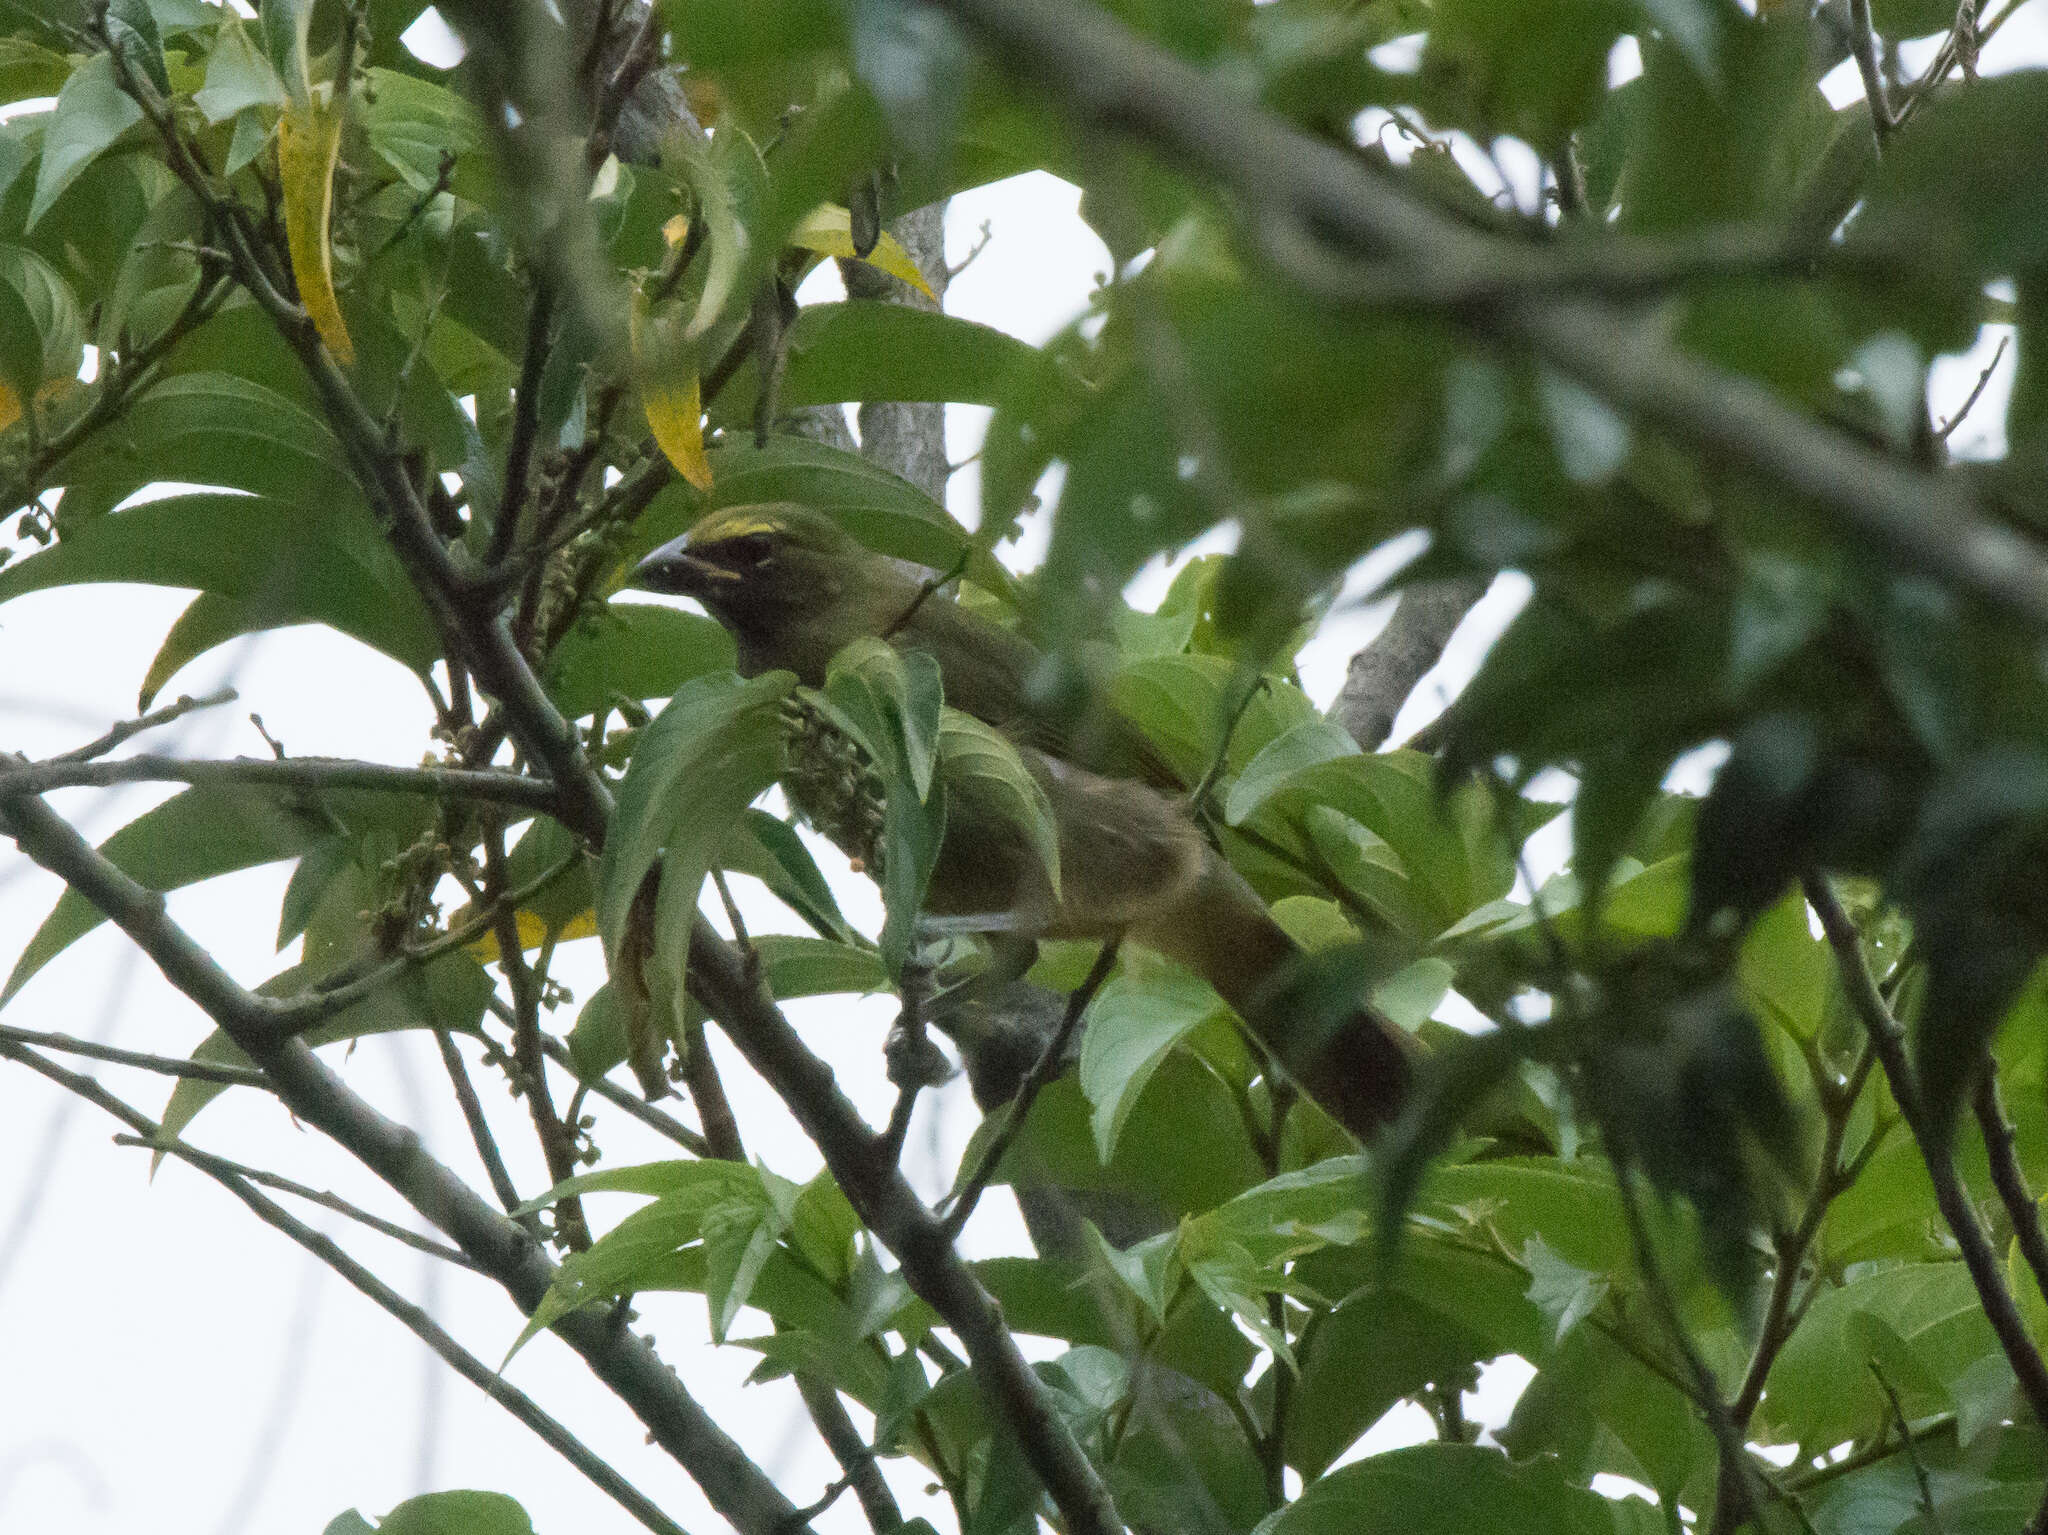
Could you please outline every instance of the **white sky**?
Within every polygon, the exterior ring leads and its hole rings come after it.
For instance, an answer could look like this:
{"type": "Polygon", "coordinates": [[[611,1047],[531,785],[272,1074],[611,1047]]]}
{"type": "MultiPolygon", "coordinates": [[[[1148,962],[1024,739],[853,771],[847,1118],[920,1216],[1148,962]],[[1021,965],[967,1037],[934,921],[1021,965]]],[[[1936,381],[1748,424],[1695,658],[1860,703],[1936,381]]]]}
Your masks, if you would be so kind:
{"type": "MultiPolygon", "coordinates": [[[[374,1516],[421,1488],[484,1487],[516,1496],[544,1534],[638,1529],[630,1518],[380,1311],[202,1177],[172,1162],[150,1183],[145,1153],[110,1145],[113,1122],[21,1069],[0,1076],[0,1365],[0,1528],[66,1535],[312,1533],[350,1506],[374,1516]]],[[[416,761],[431,718],[414,682],[395,664],[323,629],[293,629],[231,645],[187,669],[170,691],[199,694],[232,682],[243,699],[137,743],[192,756],[263,753],[249,710],[292,752],[416,761]]],[[[188,597],[162,589],[98,587],[33,594],[0,609],[0,708],[6,747],[37,757],[74,746],[131,713],[141,670],[188,597]]],[[[948,220],[949,254],[957,262],[989,220],[995,238],[949,293],[948,309],[1042,342],[1079,312],[1109,257],[1077,215],[1074,189],[1034,175],[956,198],[948,220]]],[[[172,1055],[191,1050],[208,1032],[204,1017],[104,927],[59,958],[6,1010],[3,1021],[172,1055]]],[[[786,1386],[741,1388],[757,1356],[706,1344],[701,1298],[643,1296],[641,1316],[691,1389],[802,1504],[835,1475],[786,1386]]],[[[691,1483],[563,1347],[542,1337],[513,1361],[509,1374],[694,1533],[724,1528],[691,1483]]],[[[407,1212],[322,1137],[296,1129],[270,1099],[231,1092],[191,1132],[198,1145],[338,1191],[394,1219],[407,1212]]],[[[296,1208],[414,1297],[487,1362],[501,1359],[521,1321],[495,1285],[403,1249],[319,1209],[296,1208]]],[[[410,1037],[366,1040],[346,1063],[350,1082],[388,1112],[420,1128],[436,1154],[484,1187],[431,1045],[410,1037]]],[[[171,896],[171,913],[251,984],[286,964],[268,945],[289,867],[254,870],[171,896]]],[[[863,1110],[880,1123],[893,1097],[879,1066],[889,1000],[794,1003],[790,1012],[863,1110]]],[[[807,1178],[819,1160],[776,1101],[724,1050],[722,1060],[754,1153],[784,1177],[807,1178]]],[[[925,1097],[906,1159],[927,1194],[945,1186],[976,1117],[962,1082],[925,1097]]],[[[1384,622],[1384,606],[1345,601],[1300,658],[1308,691],[1327,703],[1350,654],[1384,622]]],[[[9,963],[58,896],[57,883],[17,857],[0,858],[0,960],[9,963]]],[[[131,788],[57,794],[56,805],[96,841],[168,791],[131,788]]],[[[1510,582],[1471,621],[1427,694],[1448,698],[1521,598],[1510,582]]],[[[475,1071],[523,1192],[547,1183],[501,1079],[475,1071]]],[[[598,1103],[608,1166],[661,1158],[672,1148],[598,1103]]],[[[973,1254],[1025,1250],[1007,1195],[987,1200],[967,1236],[973,1254]]],[[[1999,452],[2009,359],[1955,446],[1972,455],[1999,452]]],[[[168,1084],[149,1075],[87,1064],[84,1068],[149,1113],[161,1109],[168,1084]]],[[[1529,1371],[1505,1361],[1471,1404],[1482,1421],[1499,1422],[1529,1371]]],[[[2029,14],[1999,38],[1997,65],[2039,61],[2047,31],[2029,14]]],[[[1973,354],[1941,363],[1936,385],[1947,399],[1966,393],[1996,342],[1989,334],[1973,354]]],[[[951,1520],[916,1468],[899,1463],[893,1479],[908,1514],[951,1520]]],[[[594,942],[564,950],[555,971],[582,999],[601,978],[594,942]]],[[[948,428],[955,462],[976,447],[987,412],[954,406],[948,428]]],[[[1397,1410],[1372,1436],[1373,1449],[1427,1435],[1419,1410],[1397,1410]]],[[[879,911],[864,880],[834,879],[857,922],[879,911]]],[[[850,1497],[817,1521],[825,1532],[863,1529],[850,1497]]],[[[954,508],[972,520],[977,486],[972,467],[954,479],[954,508]]],[[[1160,565],[1134,585],[1136,600],[1156,600],[1169,573],[1160,565]]],[[[1378,559],[1346,588],[1367,593],[1391,564],[1378,559]]],[[[1412,730],[1433,707],[1410,710],[1399,729],[1412,730]]],[[[601,1224],[630,1206],[596,1206],[601,1224]]],[[[772,902],[749,902],[763,924],[772,902]]]]}

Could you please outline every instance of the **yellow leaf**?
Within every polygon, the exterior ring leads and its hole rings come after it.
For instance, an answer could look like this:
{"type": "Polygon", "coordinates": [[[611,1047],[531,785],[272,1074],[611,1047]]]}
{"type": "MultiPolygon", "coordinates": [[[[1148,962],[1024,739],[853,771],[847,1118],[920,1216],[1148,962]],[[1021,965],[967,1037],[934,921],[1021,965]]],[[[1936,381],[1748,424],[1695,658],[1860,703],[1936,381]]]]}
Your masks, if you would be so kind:
{"type": "Polygon", "coordinates": [[[688,483],[700,491],[711,490],[712,474],[703,443],[701,393],[698,373],[688,349],[657,344],[657,325],[649,319],[644,299],[636,299],[631,318],[630,341],[648,426],[665,456],[688,483]]]}
{"type": "MultiPolygon", "coordinates": [[[[550,936],[550,930],[539,916],[522,908],[515,914],[522,951],[538,950],[550,936]]],[[[578,915],[552,932],[553,940],[558,944],[597,935],[597,928],[594,909],[578,915]]],[[[495,934],[487,934],[468,946],[468,952],[482,963],[496,962],[499,952],[495,934]]],[[[465,919],[458,915],[458,924],[465,919]]]]}
{"type": "Polygon", "coordinates": [[[353,349],[334,291],[330,239],[334,171],[339,153],[342,119],[340,105],[316,98],[306,105],[289,109],[280,120],[279,157],[287,240],[294,277],[306,308],[324,344],[343,365],[353,362],[353,349]]]}
{"type": "Polygon", "coordinates": [[[686,238],[690,227],[690,221],[687,215],[677,213],[664,222],[662,231],[666,245],[672,248],[681,245],[686,238]]]}
{"type": "Polygon", "coordinates": [[[0,431],[4,431],[20,418],[22,413],[19,397],[15,390],[4,382],[0,382],[0,431]]]}
{"type": "Polygon", "coordinates": [[[884,231],[873,250],[864,257],[856,258],[851,232],[851,214],[845,206],[827,203],[820,206],[804,219],[790,237],[790,245],[836,258],[858,259],[908,284],[936,301],[936,296],[911,256],[892,235],[884,231]]]}

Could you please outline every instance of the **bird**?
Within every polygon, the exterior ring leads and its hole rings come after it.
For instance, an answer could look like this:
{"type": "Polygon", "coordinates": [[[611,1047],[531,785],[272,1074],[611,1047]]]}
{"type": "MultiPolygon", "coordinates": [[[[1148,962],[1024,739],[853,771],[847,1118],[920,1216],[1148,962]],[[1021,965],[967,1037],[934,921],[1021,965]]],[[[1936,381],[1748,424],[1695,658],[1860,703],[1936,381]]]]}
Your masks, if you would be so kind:
{"type": "Polygon", "coordinates": [[[1041,858],[1016,835],[1003,806],[972,794],[948,793],[946,827],[927,891],[926,913],[1038,938],[1127,939],[1174,960],[1209,982],[1296,1085],[1362,1141],[1397,1117],[1409,1097],[1418,1062],[1412,1037],[1369,1004],[1329,1017],[1301,951],[1248,882],[1209,843],[1141,730],[1111,710],[1073,718],[1039,704],[1032,683],[1048,673],[1048,658],[1025,637],[937,592],[920,572],[860,545],[829,513],[793,502],[719,508],[639,562],[632,582],[641,589],[693,598],[731,632],[743,675],[786,669],[808,686],[821,687],[832,659],[851,642],[870,635],[937,661],[945,703],[1004,733],[1046,796],[1057,835],[1060,877],[1056,890],[1041,858]]]}

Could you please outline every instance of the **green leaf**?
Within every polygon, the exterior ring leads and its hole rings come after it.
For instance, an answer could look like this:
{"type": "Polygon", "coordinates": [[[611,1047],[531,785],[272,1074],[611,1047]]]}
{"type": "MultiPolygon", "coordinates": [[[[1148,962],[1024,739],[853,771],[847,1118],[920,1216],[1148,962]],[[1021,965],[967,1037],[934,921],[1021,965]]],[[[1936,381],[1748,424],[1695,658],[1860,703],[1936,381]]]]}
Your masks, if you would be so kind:
{"type": "Polygon", "coordinates": [[[756,808],[747,813],[720,854],[720,865],[730,871],[756,877],[823,936],[845,944],[855,941],[854,932],[841,913],[831,887],[794,826],[756,808]]]}
{"type": "MultiPolygon", "coordinates": [[[[0,570],[0,603],[33,591],[90,582],[133,582],[196,588],[238,604],[233,622],[252,626],[321,621],[390,655],[414,671],[424,672],[439,654],[439,638],[418,596],[366,513],[351,506],[338,507],[325,519],[310,520],[304,508],[264,497],[200,494],[147,502],[82,526],[45,551],[0,570]]],[[[214,606],[191,621],[218,635],[231,626],[223,609],[214,606]]]]}
{"type": "Polygon", "coordinates": [[[1591,119],[1607,88],[1607,56],[1630,20],[1623,0],[1439,0],[1422,65],[1423,83],[1465,106],[1467,117],[1487,140],[1503,132],[1515,134],[1547,154],[1555,153],[1571,132],[1591,119]]]}
{"type": "Polygon", "coordinates": [[[2048,72],[2024,70],[1980,82],[1981,87],[1943,96],[1915,115],[1912,131],[1886,152],[1870,187],[1868,200],[1855,222],[1852,239],[1920,252],[1930,271],[1952,271],[1971,280],[2032,269],[2038,260],[2040,230],[2048,219],[2048,72]],[[1955,175],[1960,155],[1968,155],[1969,176],[1955,175]]]}
{"type": "Polygon", "coordinates": [[[1354,1535],[1361,1530],[1456,1531],[1463,1535],[1523,1535],[1536,1530],[1560,1535],[1605,1535],[1626,1527],[1618,1524],[1614,1504],[1585,1488],[1569,1485],[1552,1464],[1540,1461],[1519,1467],[1499,1452],[1475,1446],[1436,1443],[1385,1452],[1324,1475],[1262,1528],[1262,1535],[1354,1535]]]}
{"type": "Polygon", "coordinates": [[[1058,826],[1045,789],[1006,737],[969,715],[948,708],[942,716],[939,736],[940,778],[960,818],[1013,831],[1039,859],[1053,897],[1058,900],[1061,884],[1058,826]]]}
{"type": "Polygon", "coordinates": [[[1532,1235],[1525,1244],[1521,1259],[1530,1276],[1529,1297],[1552,1324],[1552,1344],[1560,1343],[1604,1300],[1609,1288],[1606,1277],[1577,1267],[1556,1255],[1538,1235],[1532,1235]]]}
{"type": "Polygon", "coordinates": [[[176,620],[149,665],[138,690],[137,710],[147,711],[163,689],[183,667],[215,647],[237,637],[277,625],[277,610],[267,597],[246,599],[202,593],[192,601],[176,620]]]}
{"type": "Polygon", "coordinates": [[[253,106],[284,107],[288,99],[282,80],[252,42],[244,24],[236,19],[222,22],[208,59],[205,86],[194,94],[193,101],[209,123],[222,123],[253,106]]]}
{"type": "Polygon", "coordinates": [[[504,1494],[485,1491],[446,1491],[417,1496],[397,1506],[378,1523],[376,1535],[534,1535],[531,1520],[519,1503],[504,1494]]]}
{"type": "Polygon", "coordinates": [[[1809,35],[1805,14],[1782,11],[1763,20],[1739,15],[1723,10],[1717,77],[1700,71],[1696,38],[1683,31],[1643,38],[1643,98],[1636,104],[1629,161],[1623,180],[1621,226],[1638,232],[1667,232],[1704,223],[1764,217],[1789,203],[1806,164],[1806,139],[1827,131],[1830,114],[1807,69],[1809,35]]]}
{"type": "Polygon", "coordinates": [[[1364,755],[1348,732],[1331,720],[1319,718],[1303,722],[1265,747],[1241,772],[1225,800],[1225,819],[1232,825],[1242,825],[1274,796],[1293,785],[1310,770],[1335,759],[1364,755]]]}
{"type": "Polygon", "coordinates": [[[257,15],[266,55],[285,87],[292,105],[302,108],[309,103],[311,95],[308,40],[315,0],[259,0],[257,15]]]}
{"type": "Polygon", "coordinates": [[[1205,1021],[1227,1011],[1209,985],[1179,969],[1161,968],[1136,976],[1120,972],[1104,985],[1089,1006],[1082,1037],[1080,1083],[1091,1105],[1091,1124],[1098,1154],[1106,1164],[1113,1155],[1130,1112],[1166,1054],[1205,1021]]]}
{"type": "Polygon", "coordinates": [[[734,1317],[748,1301],[761,1274],[787,1230],[796,1188],[761,1167],[758,1171],[762,1196],[757,1202],[725,1204],[706,1214],[703,1238],[706,1256],[705,1294],[710,1306],[710,1325],[713,1342],[724,1343],[734,1317]]]}
{"type": "MultiPolygon", "coordinates": [[[[71,71],[70,61],[62,54],[23,38],[0,36],[0,103],[9,103],[58,94],[71,71]]],[[[0,174],[0,192],[5,192],[8,177],[0,174]]]]}
{"type": "MultiPolygon", "coordinates": [[[[955,316],[893,303],[850,301],[804,307],[789,333],[787,366],[781,377],[779,400],[784,407],[867,401],[940,401],[993,405],[1010,372],[1043,366],[1041,353],[1004,332],[955,316]]],[[[730,398],[745,401],[751,391],[737,379],[730,398]]]]}
{"type": "Polygon", "coordinates": [[[62,276],[38,254],[21,247],[0,245],[0,318],[8,322],[0,330],[0,384],[11,384],[17,397],[25,400],[49,381],[75,377],[82,360],[84,322],[76,300],[62,276]]]}
{"type": "Polygon", "coordinates": [[[1710,1492],[1717,1458],[1712,1437],[1685,1395],[1609,1334],[1598,1327],[1577,1327],[1551,1355],[1520,1400],[1500,1441],[1517,1460],[1555,1454],[1565,1475],[1583,1483],[1602,1473],[1627,1477],[1655,1489],[1667,1503],[1682,1501],[1698,1506],[1710,1492]]]}
{"type": "Polygon", "coordinates": [[[101,433],[63,463],[61,472],[70,494],[107,507],[145,485],[171,480],[227,487],[298,503],[308,510],[307,522],[322,523],[342,508],[361,504],[361,495],[341,445],[321,419],[289,399],[261,385],[228,373],[200,372],[170,378],[125,408],[120,431],[101,433]]]}
{"type": "Polygon", "coordinates": [[[757,146],[742,128],[736,127],[729,137],[722,135],[708,145],[685,142],[675,154],[677,174],[693,196],[692,221],[701,227],[704,251],[702,284],[686,332],[688,340],[701,340],[713,326],[727,319],[727,309],[740,293],[750,245],[744,219],[761,208],[767,197],[767,171],[757,146]]]}
{"type": "MultiPolygon", "coordinates": [[[[319,812],[294,804],[289,797],[242,785],[205,785],[187,789],[130,822],[100,846],[99,852],[123,872],[151,890],[170,891],[222,874],[302,855],[332,833],[333,823],[319,812]]],[[[67,889],[52,913],[32,937],[0,993],[0,1005],[13,997],[29,979],[72,943],[102,924],[105,916],[79,892],[67,889]]]]}
{"type": "Polygon", "coordinates": [[[368,71],[370,91],[361,119],[370,147],[415,194],[423,195],[439,184],[442,155],[452,155],[455,163],[448,186],[459,196],[486,202],[494,193],[494,169],[488,155],[484,129],[473,106],[462,96],[444,86],[396,70],[375,68],[368,71]]]}
{"type": "Polygon", "coordinates": [[[568,718],[581,718],[598,713],[620,697],[634,701],[669,697],[694,677],[732,669],[734,652],[730,634],[712,619],[656,604],[615,602],[605,607],[566,636],[550,655],[545,679],[550,697],[568,718]]]}
{"type": "Polygon", "coordinates": [[[689,934],[702,884],[714,855],[751,802],[778,778],[783,754],[784,728],[778,706],[795,684],[790,673],[774,672],[744,681],[730,674],[708,674],[686,683],[641,734],[630,767],[618,791],[618,807],[599,867],[596,911],[609,964],[617,966],[629,910],[644,877],[660,859],[663,870],[653,946],[658,1005],[681,1006],[689,934]]]}
{"type": "Polygon", "coordinates": [[[879,1391],[883,1372],[871,1353],[858,1359],[856,1319],[824,1278],[837,1268],[828,1229],[847,1234],[826,1200],[746,1164],[703,1159],[588,1175],[567,1181],[535,1203],[536,1207],[567,1195],[610,1190],[659,1194],[654,1202],[628,1216],[586,1251],[568,1258],[511,1352],[569,1312],[643,1289],[704,1290],[732,1303],[758,1305],[780,1323],[810,1331],[848,1373],[852,1390],[879,1391]],[[759,1236],[764,1228],[787,1233],[806,1250],[801,1261],[779,1240],[759,1236]]]}
{"type": "Polygon", "coordinates": [[[1475,1374],[1478,1365],[1503,1353],[1537,1354],[1542,1337],[1540,1319],[1522,1293],[1522,1275],[1497,1257],[1418,1230],[1406,1243],[1398,1271],[1392,1273],[1364,1250],[1333,1247],[1297,1261],[1294,1275],[1321,1292],[1344,1297],[1301,1342],[1299,1380],[1285,1439],[1288,1462],[1308,1478],[1320,1474],[1396,1403],[1433,1383],[1452,1389],[1475,1374]]]}
{"type": "Polygon", "coordinates": [[[920,801],[928,797],[936,765],[943,696],[937,662],[925,651],[901,652],[880,638],[866,637],[853,642],[834,656],[827,669],[825,695],[855,728],[865,744],[886,758],[885,770],[904,770],[920,801]]]}
{"type": "Polygon", "coordinates": [[[1764,1411],[1774,1430],[1816,1453],[1848,1439],[1875,1434],[1890,1409],[1870,1366],[1875,1358],[1900,1394],[1910,1419],[1953,1408],[1949,1390],[1975,1362],[1998,1349],[1964,1264],[1953,1261],[1886,1266],[1820,1293],[1776,1360],[1767,1383],[1764,1411]]]}
{"type": "Polygon", "coordinates": [[[168,97],[171,91],[158,24],[149,0],[109,0],[104,13],[104,22],[114,56],[124,62],[129,69],[144,74],[162,97],[168,97]]]}
{"type": "Polygon", "coordinates": [[[932,792],[942,705],[942,685],[936,660],[922,652],[901,653],[880,639],[857,640],[835,656],[827,671],[824,705],[835,723],[860,744],[883,785],[884,812],[880,835],[880,876],[886,912],[880,952],[892,975],[898,972],[910,949],[946,827],[947,795],[932,792]]]}
{"type": "Polygon", "coordinates": [[[142,119],[142,111],[118,86],[109,54],[95,54],[69,76],[64,84],[45,133],[36,189],[22,229],[31,231],[43,215],[69,185],[126,130],[142,119]]]}

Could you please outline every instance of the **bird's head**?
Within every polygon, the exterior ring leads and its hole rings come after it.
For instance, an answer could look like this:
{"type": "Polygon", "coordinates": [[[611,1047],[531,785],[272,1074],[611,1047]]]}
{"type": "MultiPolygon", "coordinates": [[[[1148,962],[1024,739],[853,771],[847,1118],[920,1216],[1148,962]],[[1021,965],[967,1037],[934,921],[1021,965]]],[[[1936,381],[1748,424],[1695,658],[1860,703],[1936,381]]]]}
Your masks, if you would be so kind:
{"type": "Polygon", "coordinates": [[[771,629],[792,617],[835,600],[863,562],[863,548],[828,515],[796,503],[781,502],[727,507],[710,512],[685,534],[650,553],[636,568],[632,584],[646,590],[695,598],[720,621],[736,631],[771,629]]]}

